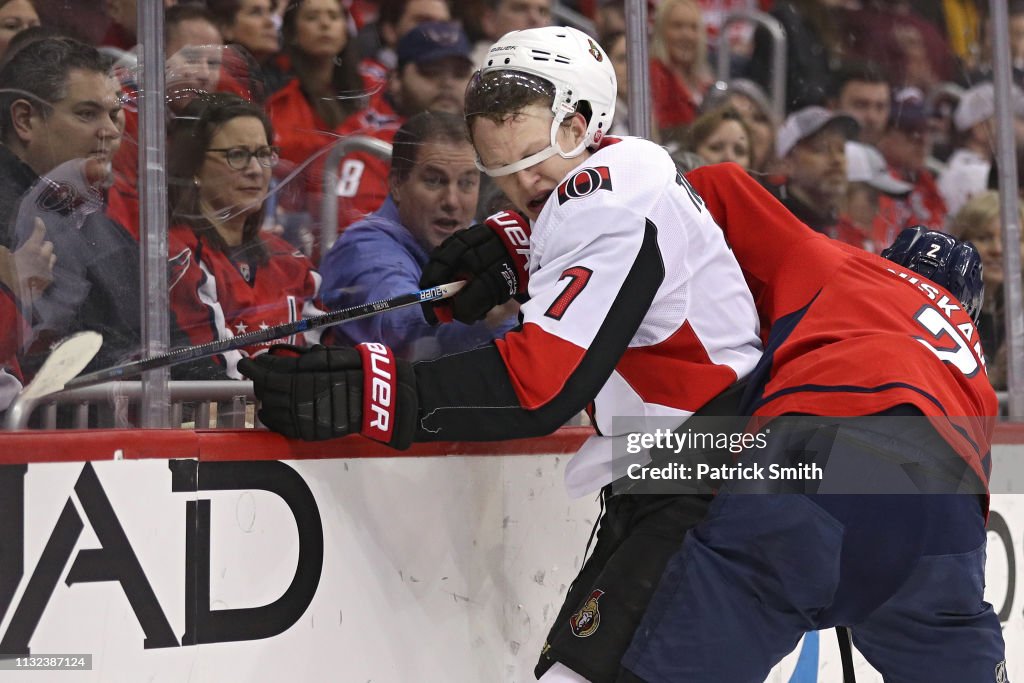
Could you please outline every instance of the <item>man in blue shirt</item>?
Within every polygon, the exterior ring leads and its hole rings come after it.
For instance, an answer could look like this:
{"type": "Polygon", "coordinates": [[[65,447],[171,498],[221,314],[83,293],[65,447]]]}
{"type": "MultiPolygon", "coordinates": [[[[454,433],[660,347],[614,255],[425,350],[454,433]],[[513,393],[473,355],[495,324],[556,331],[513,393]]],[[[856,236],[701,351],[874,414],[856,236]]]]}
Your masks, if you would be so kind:
{"type": "MultiPolygon", "coordinates": [[[[426,112],[410,118],[395,135],[389,181],[391,191],[380,209],[347,229],[323,258],[320,270],[323,277],[322,299],[329,310],[383,299],[418,290],[422,268],[428,262],[429,252],[453,233],[472,224],[480,187],[480,175],[475,165],[475,154],[462,118],[451,114],[426,112]]],[[[515,309],[506,305],[495,308],[486,320],[469,326],[458,322],[435,327],[428,324],[418,306],[335,326],[333,341],[344,345],[376,340],[392,347],[397,355],[411,361],[471,349],[501,336],[515,324],[515,309]]]]}

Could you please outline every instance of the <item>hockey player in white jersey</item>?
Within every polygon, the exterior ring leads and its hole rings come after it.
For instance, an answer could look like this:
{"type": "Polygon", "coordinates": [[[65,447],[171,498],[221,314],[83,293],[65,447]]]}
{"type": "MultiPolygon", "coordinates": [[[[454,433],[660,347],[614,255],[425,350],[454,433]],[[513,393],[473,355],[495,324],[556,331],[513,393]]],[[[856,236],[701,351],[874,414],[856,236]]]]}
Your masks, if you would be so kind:
{"type": "Polygon", "coordinates": [[[466,93],[467,120],[480,164],[521,213],[504,212],[450,238],[436,252],[423,280],[434,279],[447,263],[475,263],[472,272],[484,275],[470,282],[448,313],[461,320],[472,320],[512,293],[522,300],[522,326],[492,344],[472,351],[412,365],[397,361],[384,345],[373,343],[351,348],[278,349],[238,365],[254,381],[263,424],[286,435],[313,440],[358,433],[402,449],[414,441],[499,440],[548,434],[587,408],[598,432],[567,465],[566,484],[573,496],[603,489],[605,506],[596,548],[573,585],[553,627],[536,673],[544,681],[615,681],[620,675],[619,663],[667,561],[689,528],[707,511],[707,496],[609,495],[613,473],[608,436],[635,428],[637,419],[667,417],[679,423],[695,413],[735,411],[710,402],[748,374],[761,356],[757,312],[741,273],[717,225],[661,147],[641,139],[605,137],[614,115],[615,75],[607,56],[591,38],[573,29],[552,27],[512,32],[493,45],[466,93]]]}

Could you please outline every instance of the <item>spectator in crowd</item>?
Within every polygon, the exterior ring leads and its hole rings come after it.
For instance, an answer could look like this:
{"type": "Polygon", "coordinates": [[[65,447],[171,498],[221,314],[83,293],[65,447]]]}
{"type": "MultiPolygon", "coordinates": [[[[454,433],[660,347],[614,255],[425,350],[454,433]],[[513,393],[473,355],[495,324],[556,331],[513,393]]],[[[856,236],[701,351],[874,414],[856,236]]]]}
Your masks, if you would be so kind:
{"type": "Polygon", "coordinates": [[[734,162],[749,171],[751,158],[750,149],[750,133],[741,116],[733,108],[726,107],[700,115],[688,129],[684,140],[683,149],[695,153],[708,163],[734,162]]]}
{"type": "Polygon", "coordinates": [[[708,92],[699,110],[701,114],[728,106],[738,113],[746,125],[749,136],[751,161],[749,169],[755,172],[767,172],[774,165],[776,136],[778,124],[763,90],[755,82],[745,79],[734,79],[727,82],[717,82],[708,92]]]}
{"type": "Polygon", "coordinates": [[[833,85],[828,105],[830,109],[848,114],[857,120],[861,128],[860,141],[866,144],[877,146],[885,132],[889,117],[892,96],[891,87],[881,71],[874,64],[867,62],[848,62],[837,71],[833,80],[833,85]]]}
{"type": "Polygon", "coordinates": [[[5,411],[22,387],[23,379],[17,356],[23,341],[28,333],[25,311],[30,311],[32,302],[50,285],[55,258],[52,243],[45,240],[45,228],[43,223],[36,218],[31,236],[18,250],[12,252],[5,247],[0,247],[0,412],[5,411]]]}
{"type": "MultiPolygon", "coordinates": [[[[995,134],[995,99],[994,86],[990,81],[975,86],[964,92],[954,112],[953,120],[957,137],[956,148],[948,160],[947,167],[938,180],[938,187],[944,199],[950,216],[956,214],[971,197],[985,190],[994,154],[995,134]]],[[[1019,118],[1024,115],[1024,94],[1019,88],[1013,87],[1013,113],[1019,118]]]]}
{"type": "MultiPolygon", "coordinates": [[[[1024,0],[1009,0],[1007,9],[1010,44],[1011,71],[1014,82],[1020,87],[1024,87],[1024,0]]],[[[972,47],[977,51],[969,64],[975,68],[965,68],[962,72],[967,74],[966,83],[973,83],[992,79],[993,69],[992,59],[994,44],[992,17],[986,17],[983,22],[984,28],[980,44],[972,47]]]]}
{"type": "Polygon", "coordinates": [[[380,0],[377,21],[364,27],[358,35],[358,50],[363,57],[359,70],[366,88],[371,92],[378,92],[385,88],[391,71],[397,66],[396,48],[399,40],[415,26],[428,21],[444,22],[452,19],[449,0],[380,0]]]}
{"type": "MultiPolygon", "coordinates": [[[[411,116],[424,111],[461,113],[465,90],[472,72],[469,40],[458,25],[452,22],[428,22],[417,25],[398,42],[398,66],[391,74],[386,95],[371,100],[370,106],[347,119],[338,129],[339,136],[365,135],[390,143],[398,127],[411,116]]],[[[345,157],[340,163],[337,191],[339,199],[338,230],[380,208],[388,192],[389,162],[362,152],[356,152],[345,157]]]]}
{"type": "Polygon", "coordinates": [[[203,93],[217,91],[224,51],[223,37],[217,27],[213,17],[203,6],[195,4],[180,4],[168,8],[164,14],[164,27],[166,66],[165,72],[167,105],[173,110],[180,111],[193,99],[203,93]]]}
{"type": "MultiPolygon", "coordinates": [[[[192,100],[206,92],[215,92],[220,86],[221,68],[224,52],[223,40],[211,14],[202,5],[182,4],[170,7],[165,12],[164,18],[166,103],[170,113],[180,113],[192,100]]],[[[121,145],[113,161],[114,182],[108,193],[108,214],[138,239],[139,232],[138,165],[138,142],[139,132],[138,111],[136,106],[125,106],[125,129],[121,145]]],[[[123,86],[127,102],[135,103],[138,86],[127,81],[123,86]]]]}
{"type": "Polygon", "coordinates": [[[953,115],[957,105],[964,92],[964,88],[954,83],[944,83],[927,93],[925,107],[930,114],[929,127],[931,150],[930,168],[934,174],[940,173],[954,150],[956,136],[953,115]]]}
{"type": "MultiPolygon", "coordinates": [[[[1003,286],[1004,282],[1003,257],[999,196],[996,191],[986,191],[971,197],[951,220],[950,232],[961,239],[970,241],[977,247],[983,263],[983,279],[985,286],[985,297],[978,327],[987,364],[989,378],[996,390],[1005,390],[1007,386],[1006,334],[1003,286]]],[[[1024,225],[1024,210],[1017,219],[1024,225]]],[[[1024,260],[1024,241],[1019,246],[1024,260]]]]}
{"type": "MultiPolygon", "coordinates": [[[[170,231],[169,240],[169,286],[173,316],[191,344],[203,343],[321,313],[315,303],[321,280],[309,260],[282,239],[261,230],[272,168],[278,153],[270,145],[274,135],[268,118],[261,108],[233,94],[215,94],[192,103],[173,123],[168,149],[170,231]]],[[[240,352],[227,352],[220,357],[221,373],[236,379],[240,352]]],[[[292,343],[316,342],[320,333],[308,332],[293,339],[292,343]]],[[[248,347],[243,353],[257,353],[260,347],[248,347]]]]}
{"type": "MultiPolygon", "coordinates": [[[[841,24],[836,12],[837,0],[778,0],[769,13],[781,23],[786,35],[787,64],[786,79],[786,111],[791,112],[811,105],[824,106],[830,82],[841,52],[840,36],[841,24]]],[[[754,46],[747,73],[749,77],[767,91],[772,83],[771,69],[773,45],[770,34],[759,26],[754,35],[754,46]]]]}
{"type": "Polygon", "coordinates": [[[495,41],[510,31],[551,26],[554,0],[485,0],[483,11],[479,19],[485,37],[473,48],[472,59],[475,65],[482,64],[489,48],[495,41]]]}
{"type": "Polygon", "coordinates": [[[283,17],[282,30],[285,52],[290,59],[295,76],[287,85],[272,96],[267,107],[277,135],[276,144],[281,148],[281,157],[292,165],[302,164],[336,139],[335,130],[343,121],[358,110],[365,100],[354,41],[349,40],[346,12],[342,0],[298,0],[288,5],[283,17]]]}
{"type": "MultiPolygon", "coordinates": [[[[285,83],[287,79],[286,66],[275,61],[280,49],[280,38],[275,12],[278,0],[207,0],[207,7],[213,16],[226,43],[240,46],[250,59],[241,64],[231,64],[231,70],[238,73],[237,82],[230,90],[249,99],[262,102],[285,83]]],[[[225,56],[243,55],[241,52],[231,52],[225,56]]]]}
{"type": "Polygon", "coordinates": [[[953,57],[948,45],[936,26],[923,18],[901,0],[865,0],[860,6],[844,13],[842,33],[845,39],[844,47],[850,58],[875,60],[895,87],[913,86],[925,93],[940,82],[951,80],[953,73],[953,57]]]}
{"type": "Polygon", "coordinates": [[[599,0],[596,14],[594,18],[597,35],[604,41],[612,34],[620,32],[624,33],[626,29],[625,6],[624,0],[599,0]]]}
{"type": "Polygon", "coordinates": [[[22,359],[23,367],[28,373],[44,359],[50,343],[79,329],[94,329],[104,334],[104,346],[94,363],[117,362],[126,353],[138,350],[139,310],[137,303],[138,253],[134,238],[104,214],[102,188],[109,184],[111,163],[120,145],[124,123],[119,85],[111,72],[110,60],[92,47],[67,38],[43,38],[20,47],[0,71],[0,123],[5,143],[2,150],[15,156],[0,165],[6,171],[28,184],[18,211],[4,220],[10,234],[8,245],[30,241],[37,217],[43,219],[57,258],[52,285],[32,308],[32,336],[22,359]]]}
{"type": "Polygon", "coordinates": [[[628,58],[626,46],[626,35],[622,30],[607,35],[602,39],[601,44],[613,66],[616,75],[617,95],[615,114],[615,119],[610,128],[611,133],[617,135],[630,135],[628,95],[628,58]]]}
{"type": "MultiPolygon", "coordinates": [[[[324,305],[330,310],[416,291],[430,252],[452,233],[470,226],[477,204],[480,176],[475,164],[475,155],[462,117],[453,114],[424,112],[409,119],[395,134],[389,182],[390,192],[381,209],[347,229],[326,255],[321,266],[324,305]]],[[[466,350],[487,342],[513,326],[507,307],[498,307],[489,320],[471,325],[456,323],[434,327],[428,324],[417,306],[383,316],[377,316],[333,328],[338,342],[348,344],[376,340],[390,345],[399,356],[412,360],[466,350]]]]}
{"type": "Polygon", "coordinates": [[[15,35],[28,28],[39,26],[40,22],[33,3],[29,0],[0,0],[0,61],[6,54],[11,40],[15,35]]]}
{"type": "MultiPolygon", "coordinates": [[[[834,238],[844,237],[838,231],[839,213],[846,196],[848,182],[845,149],[846,142],[856,137],[858,126],[855,119],[845,114],[831,112],[821,107],[807,107],[790,115],[779,129],[777,139],[777,151],[780,171],[784,177],[780,184],[765,183],[766,187],[799,219],[813,229],[834,238]]],[[[853,239],[855,246],[863,246],[859,239],[853,239]]]]}
{"type": "Polygon", "coordinates": [[[136,45],[137,41],[136,33],[137,29],[137,0],[106,0],[103,4],[110,22],[106,32],[98,45],[107,48],[113,48],[122,52],[128,52],[136,45]]]}
{"type": "MultiPolygon", "coordinates": [[[[936,26],[949,45],[950,51],[958,63],[956,73],[970,73],[984,56],[992,53],[983,46],[982,28],[985,19],[987,3],[982,0],[944,0],[940,3],[933,0],[904,0],[904,9],[909,10],[921,18],[936,26]]],[[[1012,31],[1013,6],[1018,0],[1010,0],[1011,26],[1012,31]]]]}
{"type": "Polygon", "coordinates": [[[875,240],[880,247],[888,246],[903,228],[915,225],[924,225],[933,230],[944,230],[947,216],[946,206],[938,187],[935,176],[927,167],[931,148],[930,119],[926,105],[917,97],[900,95],[893,103],[888,127],[879,144],[879,149],[885,157],[892,175],[911,184],[911,193],[902,199],[883,197],[880,203],[879,219],[876,223],[875,240]]]}
{"type": "Polygon", "coordinates": [[[659,5],[655,15],[654,30],[650,44],[651,59],[650,87],[656,127],[664,133],[674,128],[687,125],[693,121],[704,94],[712,82],[707,64],[706,33],[702,25],[700,5],[694,0],[666,0],[659,5]]]}
{"type": "MultiPolygon", "coordinates": [[[[906,199],[913,188],[911,184],[892,176],[884,157],[875,147],[854,141],[848,141],[845,146],[848,186],[843,210],[841,214],[840,226],[847,229],[847,234],[838,238],[848,243],[859,241],[862,248],[877,253],[891,244],[891,240],[883,242],[877,238],[877,226],[883,215],[882,198],[890,199],[889,214],[893,213],[892,200],[906,199]]],[[[890,216],[887,222],[896,222],[890,216]]]]}
{"type": "Polygon", "coordinates": [[[21,199],[38,178],[67,161],[94,157],[106,165],[110,163],[119,145],[124,124],[117,84],[110,71],[110,61],[93,48],[68,38],[44,38],[22,46],[0,69],[0,176],[0,246],[15,247],[13,219],[21,199]]]}

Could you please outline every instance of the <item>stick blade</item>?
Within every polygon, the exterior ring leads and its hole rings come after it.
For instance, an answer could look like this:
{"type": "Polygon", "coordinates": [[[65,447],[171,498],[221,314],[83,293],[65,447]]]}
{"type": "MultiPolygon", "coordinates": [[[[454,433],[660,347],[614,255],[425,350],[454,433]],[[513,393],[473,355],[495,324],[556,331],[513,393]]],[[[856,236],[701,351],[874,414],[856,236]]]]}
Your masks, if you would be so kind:
{"type": "Polygon", "coordinates": [[[83,331],[65,338],[54,347],[30,384],[21,391],[20,398],[34,399],[58,392],[64,389],[66,383],[78,375],[91,361],[101,348],[103,341],[102,335],[94,331],[83,331]]]}

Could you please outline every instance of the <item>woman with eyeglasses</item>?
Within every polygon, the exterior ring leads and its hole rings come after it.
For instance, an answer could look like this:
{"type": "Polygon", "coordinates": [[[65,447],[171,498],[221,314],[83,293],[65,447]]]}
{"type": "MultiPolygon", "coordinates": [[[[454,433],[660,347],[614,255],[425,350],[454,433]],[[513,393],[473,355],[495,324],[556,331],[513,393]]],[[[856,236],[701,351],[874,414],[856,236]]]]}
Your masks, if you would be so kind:
{"type": "MultiPolygon", "coordinates": [[[[170,230],[168,283],[173,314],[187,338],[183,343],[198,344],[323,313],[316,305],[321,280],[310,261],[281,238],[261,231],[272,168],[279,154],[270,144],[274,134],[266,114],[259,107],[235,95],[217,94],[191,103],[172,126],[168,148],[170,230]]],[[[239,378],[235,367],[242,354],[231,351],[219,359],[227,376],[239,378]]],[[[298,344],[315,342],[320,335],[310,333],[286,340],[298,344]]],[[[256,354],[263,347],[249,347],[243,353],[256,354]]]]}

